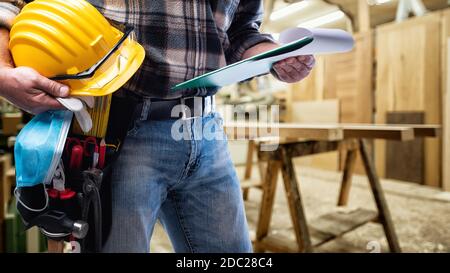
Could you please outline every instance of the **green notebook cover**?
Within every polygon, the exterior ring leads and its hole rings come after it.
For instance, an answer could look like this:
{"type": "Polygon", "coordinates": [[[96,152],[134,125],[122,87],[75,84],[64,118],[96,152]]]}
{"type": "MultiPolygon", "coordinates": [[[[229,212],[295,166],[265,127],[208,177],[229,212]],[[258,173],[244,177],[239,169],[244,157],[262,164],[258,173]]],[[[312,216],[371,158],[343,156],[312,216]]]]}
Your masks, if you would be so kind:
{"type": "Polygon", "coordinates": [[[261,75],[269,73],[273,64],[288,57],[287,55],[292,52],[302,48],[311,43],[314,39],[311,37],[306,37],[284,45],[280,47],[254,56],[236,63],[232,64],[179,84],[172,88],[172,91],[205,87],[222,87],[234,83],[239,82],[261,75]]]}

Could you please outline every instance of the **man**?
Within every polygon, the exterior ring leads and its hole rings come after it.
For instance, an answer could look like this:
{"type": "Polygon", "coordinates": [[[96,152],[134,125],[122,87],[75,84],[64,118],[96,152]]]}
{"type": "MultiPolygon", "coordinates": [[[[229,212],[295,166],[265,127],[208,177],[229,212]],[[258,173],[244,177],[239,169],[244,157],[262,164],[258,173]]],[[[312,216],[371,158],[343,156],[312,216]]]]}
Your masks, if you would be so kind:
{"type": "MultiPolygon", "coordinates": [[[[224,140],[202,138],[202,125],[213,122],[221,129],[221,118],[214,112],[212,107],[203,107],[214,101],[212,97],[218,90],[202,88],[171,93],[170,88],[176,84],[229,64],[278,47],[272,38],[259,32],[262,16],[263,0],[171,1],[115,0],[90,0],[92,4],[109,19],[122,23],[133,24],[136,28],[137,39],[146,49],[147,56],[141,69],[127,85],[120,91],[121,95],[138,97],[141,101],[138,117],[129,131],[120,156],[113,169],[112,182],[113,208],[111,233],[104,247],[104,252],[148,252],[151,236],[155,222],[158,218],[167,231],[176,252],[252,252],[245,216],[239,183],[224,140]],[[193,96],[200,97],[202,112],[181,121],[186,129],[183,140],[175,140],[171,131],[176,119],[171,116],[171,107],[181,104],[188,106],[191,113],[198,113],[198,105],[190,101],[193,96]]],[[[27,111],[37,113],[50,109],[63,108],[54,98],[67,96],[69,91],[66,86],[43,77],[30,68],[21,67],[15,68],[8,51],[9,28],[23,1],[0,0],[0,65],[0,95],[27,111]]],[[[306,77],[314,65],[314,58],[310,56],[286,59],[274,65],[272,74],[280,80],[291,83],[299,81],[306,77]]]]}

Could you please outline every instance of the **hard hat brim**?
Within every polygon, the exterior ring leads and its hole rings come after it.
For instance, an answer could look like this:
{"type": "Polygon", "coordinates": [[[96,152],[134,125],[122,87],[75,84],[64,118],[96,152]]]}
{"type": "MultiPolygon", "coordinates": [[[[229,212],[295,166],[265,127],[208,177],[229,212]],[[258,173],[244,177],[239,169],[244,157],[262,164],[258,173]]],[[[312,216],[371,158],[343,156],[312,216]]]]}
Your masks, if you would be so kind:
{"type": "Polygon", "coordinates": [[[69,80],[61,81],[71,87],[70,96],[105,96],[113,93],[119,89],[129,81],[130,79],[137,71],[142,64],[145,58],[145,50],[140,44],[134,41],[131,41],[123,46],[122,50],[129,52],[128,57],[125,63],[118,63],[121,62],[120,58],[116,58],[116,60],[109,65],[114,67],[121,66],[119,74],[113,69],[108,69],[105,71],[99,71],[90,79],[83,80],[83,85],[81,88],[77,88],[76,80],[69,80]],[[110,81],[100,86],[98,86],[99,81],[103,81],[99,78],[106,79],[111,79],[110,81]]]}

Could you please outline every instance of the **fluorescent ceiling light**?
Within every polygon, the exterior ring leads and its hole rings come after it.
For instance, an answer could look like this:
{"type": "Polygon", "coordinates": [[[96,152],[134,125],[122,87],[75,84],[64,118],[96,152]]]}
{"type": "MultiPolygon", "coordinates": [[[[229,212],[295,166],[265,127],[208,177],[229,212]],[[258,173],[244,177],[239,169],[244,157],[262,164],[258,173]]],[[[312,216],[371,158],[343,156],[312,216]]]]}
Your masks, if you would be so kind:
{"type": "Polygon", "coordinates": [[[371,0],[367,3],[369,3],[369,5],[381,5],[391,1],[392,0],[371,0]]]}
{"type": "Polygon", "coordinates": [[[275,21],[281,19],[286,16],[291,15],[299,11],[309,5],[308,1],[302,1],[300,2],[294,3],[275,11],[271,13],[270,19],[271,21],[275,21]]]}
{"type": "Polygon", "coordinates": [[[298,27],[303,27],[312,28],[321,26],[345,18],[345,14],[341,11],[340,10],[336,11],[314,19],[306,21],[298,25],[298,27]]]}

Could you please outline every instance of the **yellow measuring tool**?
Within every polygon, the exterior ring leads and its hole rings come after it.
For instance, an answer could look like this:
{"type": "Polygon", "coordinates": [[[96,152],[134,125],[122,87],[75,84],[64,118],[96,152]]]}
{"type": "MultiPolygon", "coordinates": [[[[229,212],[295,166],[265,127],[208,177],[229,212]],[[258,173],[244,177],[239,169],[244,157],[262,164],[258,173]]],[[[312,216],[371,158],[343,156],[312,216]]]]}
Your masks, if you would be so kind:
{"type": "Polygon", "coordinates": [[[109,96],[95,97],[95,103],[93,108],[87,110],[91,116],[92,121],[93,125],[91,130],[89,132],[85,133],[82,131],[78,123],[79,122],[74,122],[72,132],[76,134],[84,135],[89,136],[93,136],[99,138],[103,138],[105,137],[108,125],[111,103],[112,99],[112,95],[107,95],[109,96]]]}

